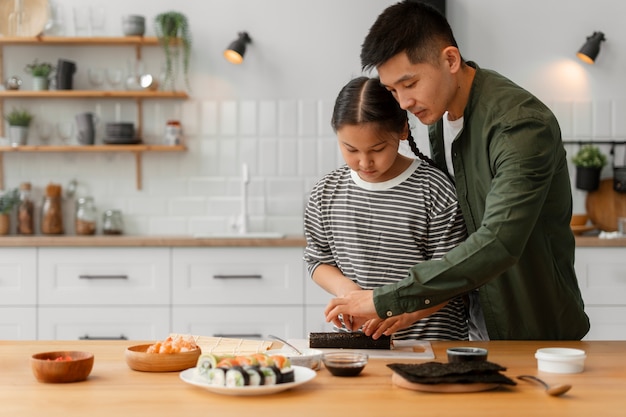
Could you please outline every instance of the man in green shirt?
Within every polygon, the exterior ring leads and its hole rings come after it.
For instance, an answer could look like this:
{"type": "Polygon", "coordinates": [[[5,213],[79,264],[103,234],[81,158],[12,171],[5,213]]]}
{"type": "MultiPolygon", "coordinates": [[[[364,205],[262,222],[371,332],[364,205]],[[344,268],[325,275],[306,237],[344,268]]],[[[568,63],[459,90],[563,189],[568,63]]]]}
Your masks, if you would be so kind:
{"type": "Polygon", "coordinates": [[[569,225],[572,209],[571,190],[565,152],[558,123],[551,111],[534,96],[496,72],[485,70],[462,58],[446,18],[430,7],[418,2],[405,0],[387,8],[373,25],[363,44],[361,58],[363,69],[376,68],[382,83],[404,108],[429,127],[431,154],[436,164],[454,179],[469,237],[440,260],[432,260],[413,266],[404,281],[368,291],[355,291],[344,297],[332,299],[325,311],[328,320],[338,324],[339,315],[348,316],[355,330],[363,325],[363,331],[376,337],[396,331],[396,316],[402,313],[423,310],[463,294],[467,296],[472,340],[506,339],[579,340],[590,330],[574,269],[575,241],[569,225]]]}

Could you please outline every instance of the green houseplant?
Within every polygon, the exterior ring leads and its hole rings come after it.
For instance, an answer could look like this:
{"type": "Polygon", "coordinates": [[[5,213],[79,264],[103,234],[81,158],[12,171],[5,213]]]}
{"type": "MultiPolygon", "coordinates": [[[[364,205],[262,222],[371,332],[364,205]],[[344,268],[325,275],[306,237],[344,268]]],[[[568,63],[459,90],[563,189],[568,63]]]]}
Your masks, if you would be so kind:
{"type": "Polygon", "coordinates": [[[36,58],[33,62],[25,66],[24,70],[33,76],[33,90],[47,90],[49,87],[49,81],[51,73],[56,69],[51,63],[45,62],[39,62],[36,58]]]}
{"type": "Polygon", "coordinates": [[[17,188],[9,190],[0,193],[0,235],[4,235],[8,234],[10,227],[10,214],[13,209],[18,205],[20,201],[19,192],[17,188]]]}
{"type": "Polygon", "coordinates": [[[154,20],[155,32],[165,53],[165,63],[163,84],[162,89],[170,89],[174,92],[179,60],[182,60],[182,67],[186,85],[189,90],[188,75],[191,47],[191,33],[187,17],[182,13],[174,11],[168,11],[157,15],[154,20]]]}
{"type": "Polygon", "coordinates": [[[579,151],[573,156],[572,161],[576,167],[576,188],[588,191],[593,191],[597,190],[599,186],[601,170],[607,163],[607,159],[606,157],[597,146],[589,144],[581,147],[579,151]]]}
{"type": "Polygon", "coordinates": [[[5,115],[5,119],[9,125],[9,135],[12,146],[17,146],[24,145],[27,139],[29,127],[34,116],[27,110],[14,108],[12,111],[5,115]]]}

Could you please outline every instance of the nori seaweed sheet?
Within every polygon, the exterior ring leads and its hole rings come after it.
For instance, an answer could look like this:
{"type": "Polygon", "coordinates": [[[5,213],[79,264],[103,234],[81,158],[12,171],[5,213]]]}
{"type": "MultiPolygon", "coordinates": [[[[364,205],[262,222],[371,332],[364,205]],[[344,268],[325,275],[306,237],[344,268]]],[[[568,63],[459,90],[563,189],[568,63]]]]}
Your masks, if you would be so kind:
{"type": "Polygon", "coordinates": [[[488,361],[473,361],[469,362],[449,363],[430,362],[419,364],[408,364],[394,363],[386,365],[392,370],[408,381],[416,383],[425,384],[462,383],[494,383],[510,385],[517,385],[514,381],[499,372],[507,369],[499,365],[488,361]]]}
{"type": "Polygon", "coordinates": [[[383,336],[375,340],[361,332],[313,332],[309,334],[309,348],[339,348],[362,349],[391,349],[391,336],[383,336]]]}

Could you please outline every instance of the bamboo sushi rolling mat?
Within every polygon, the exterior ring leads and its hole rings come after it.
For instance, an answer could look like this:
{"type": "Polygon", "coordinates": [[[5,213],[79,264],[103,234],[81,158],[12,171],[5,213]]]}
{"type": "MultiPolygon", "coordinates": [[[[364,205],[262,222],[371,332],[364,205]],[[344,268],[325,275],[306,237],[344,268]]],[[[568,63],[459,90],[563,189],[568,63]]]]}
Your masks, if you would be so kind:
{"type": "Polygon", "coordinates": [[[170,334],[171,337],[181,336],[186,337],[192,337],[201,349],[202,353],[211,353],[219,355],[235,354],[240,355],[265,352],[271,349],[277,349],[283,346],[281,342],[258,340],[230,338],[204,336],[179,334],[170,334]]]}

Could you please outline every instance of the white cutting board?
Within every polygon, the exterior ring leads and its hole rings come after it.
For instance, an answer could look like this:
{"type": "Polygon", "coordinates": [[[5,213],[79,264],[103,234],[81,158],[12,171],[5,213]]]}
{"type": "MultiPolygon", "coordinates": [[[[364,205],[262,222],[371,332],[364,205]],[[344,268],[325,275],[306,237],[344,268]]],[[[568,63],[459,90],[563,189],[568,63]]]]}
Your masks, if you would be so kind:
{"type": "MultiPolygon", "coordinates": [[[[430,341],[410,340],[394,340],[392,350],[378,349],[358,349],[359,352],[367,353],[370,358],[395,359],[407,359],[430,360],[435,358],[430,341]]],[[[290,339],[288,342],[299,348],[308,348],[309,344],[307,339],[290,339]]],[[[318,350],[326,352],[346,350],[345,349],[327,348],[322,348],[318,350]]]]}

